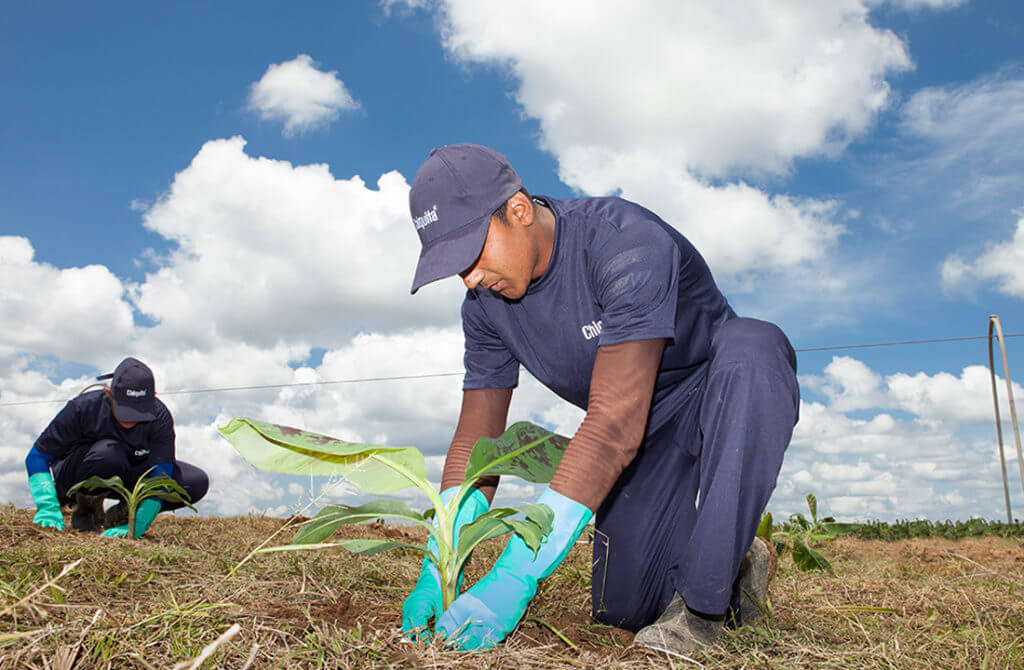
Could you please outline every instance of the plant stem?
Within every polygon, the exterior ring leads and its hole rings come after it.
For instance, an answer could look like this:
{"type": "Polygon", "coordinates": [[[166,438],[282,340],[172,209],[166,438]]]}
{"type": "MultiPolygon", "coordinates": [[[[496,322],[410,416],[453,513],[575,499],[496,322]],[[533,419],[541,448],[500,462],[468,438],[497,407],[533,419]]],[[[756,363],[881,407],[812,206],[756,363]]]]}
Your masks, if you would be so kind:
{"type": "Polygon", "coordinates": [[[452,566],[456,553],[454,545],[454,522],[461,496],[457,495],[453,501],[454,505],[451,514],[437,492],[424,480],[416,476],[404,467],[378,454],[372,454],[371,458],[392,469],[425,493],[433,505],[438,526],[438,532],[431,531],[437,544],[438,554],[438,569],[442,595],[443,606],[445,610],[457,594],[457,572],[453,574],[452,566]]]}

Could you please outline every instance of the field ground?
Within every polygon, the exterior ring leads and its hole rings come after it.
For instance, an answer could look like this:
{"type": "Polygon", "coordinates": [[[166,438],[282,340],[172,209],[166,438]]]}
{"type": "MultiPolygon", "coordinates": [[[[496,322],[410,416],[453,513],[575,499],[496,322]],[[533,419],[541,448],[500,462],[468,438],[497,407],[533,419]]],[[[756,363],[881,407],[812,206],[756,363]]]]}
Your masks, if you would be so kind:
{"type": "MultiPolygon", "coordinates": [[[[720,646],[685,660],[653,655],[631,648],[632,634],[598,624],[589,617],[589,545],[578,544],[565,563],[542,587],[518,630],[496,650],[482,655],[449,651],[436,644],[409,642],[400,633],[400,607],[418,574],[419,559],[411,553],[392,552],[361,558],[339,550],[256,555],[235,570],[251,550],[282,527],[285,520],[261,517],[203,519],[162,515],[141,541],[41,530],[31,523],[32,511],[0,506],[0,668],[194,668],[205,647],[210,653],[202,667],[247,668],[398,668],[693,668],[1024,668],[1024,543],[994,537],[959,540],[921,539],[889,543],[843,538],[819,548],[834,564],[836,575],[797,572],[785,556],[771,591],[772,615],[768,624],[727,633],[720,646]],[[49,586],[65,567],[79,559],[85,559],[49,586]],[[223,633],[236,633],[213,645],[223,633]]],[[[479,577],[502,548],[500,542],[484,546],[472,559],[467,584],[479,577]]],[[[347,529],[346,536],[404,536],[420,540],[416,531],[375,525],[347,529]]],[[[280,533],[271,544],[286,543],[292,532],[280,533]]]]}

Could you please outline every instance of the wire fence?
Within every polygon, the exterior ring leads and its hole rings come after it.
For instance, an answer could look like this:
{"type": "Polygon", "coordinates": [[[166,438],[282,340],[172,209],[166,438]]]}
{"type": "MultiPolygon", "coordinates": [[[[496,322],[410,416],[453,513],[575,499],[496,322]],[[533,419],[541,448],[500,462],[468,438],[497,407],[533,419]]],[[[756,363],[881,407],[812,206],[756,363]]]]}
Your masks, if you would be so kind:
{"type": "MultiPolygon", "coordinates": [[[[336,380],[326,380],[311,382],[293,382],[287,383],[172,390],[159,392],[161,396],[261,390],[363,383],[414,380],[460,376],[465,372],[461,371],[431,373],[411,375],[371,377],[336,380]]],[[[862,344],[796,348],[796,353],[846,350],[941,343],[959,342],[975,340],[985,340],[988,336],[968,336],[964,337],[939,338],[881,342],[862,344]]],[[[18,401],[12,402],[0,402],[0,408],[44,404],[50,404],[67,402],[68,398],[55,398],[18,401]]],[[[1024,337],[1024,333],[1002,335],[1006,338],[1024,337]]]]}

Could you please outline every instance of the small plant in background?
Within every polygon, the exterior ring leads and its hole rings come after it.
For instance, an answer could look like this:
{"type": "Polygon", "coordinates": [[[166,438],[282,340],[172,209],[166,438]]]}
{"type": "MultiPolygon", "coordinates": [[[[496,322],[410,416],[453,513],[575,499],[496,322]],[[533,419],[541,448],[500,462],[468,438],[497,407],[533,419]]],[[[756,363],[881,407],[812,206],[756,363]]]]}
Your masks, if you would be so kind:
{"type": "Polygon", "coordinates": [[[817,500],[813,494],[808,493],[806,499],[811,517],[810,522],[801,512],[791,515],[788,523],[780,525],[779,531],[774,529],[771,514],[766,512],[762,518],[756,534],[773,543],[781,557],[789,549],[797,567],[804,571],[821,570],[834,574],[831,564],[823,555],[810,545],[816,543],[833,540],[839,535],[849,533],[856,529],[860,524],[837,523],[830,516],[819,520],[817,513],[817,500]]]}
{"type": "Polygon", "coordinates": [[[128,515],[128,537],[134,537],[136,511],[143,500],[153,497],[172,503],[180,503],[197,512],[196,508],[190,503],[190,496],[175,480],[163,474],[152,477],[148,475],[155,468],[150,468],[139,477],[131,491],[126,488],[122,479],[117,476],[106,478],[94,476],[77,483],[68,490],[69,497],[83,489],[112,491],[125,502],[128,515]]]}
{"type": "Polygon", "coordinates": [[[463,499],[470,493],[475,480],[487,475],[514,475],[533,483],[550,482],[569,439],[528,422],[515,423],[496,439],[480,438],[471,453],[463,483],[446,506],[427,479],[424,458],[418,450],[348,442],[307,431],[237,417],[218,430],[250,463],[264,470],[294,474],[339,476],[368,493],[385,494],[416,486],[428,497],[432,506],[421,514],[395,499],[381,499],[360,506],[328,505],[300,528],[290,545],[264,549],[260,552],[316,549],[339,546],[365,556],[400,547],[424,553],[439,571],[444,609],[458,596],[458,574],[474,548],[484,541],[514,532],[535,552],[551,529],[553,513],[547,505],[527,503],[512,507],[493,508],[460,529],[457,544],[453,541],[456,514],[463,499]],[[423,546],[387,540],[350,539],[325,542],[341,525],[379,519],[396,519],[422,526],[436,542],[437,552],[423,546]],[[523,518],[509,518],[522,512],[523,518]]]}

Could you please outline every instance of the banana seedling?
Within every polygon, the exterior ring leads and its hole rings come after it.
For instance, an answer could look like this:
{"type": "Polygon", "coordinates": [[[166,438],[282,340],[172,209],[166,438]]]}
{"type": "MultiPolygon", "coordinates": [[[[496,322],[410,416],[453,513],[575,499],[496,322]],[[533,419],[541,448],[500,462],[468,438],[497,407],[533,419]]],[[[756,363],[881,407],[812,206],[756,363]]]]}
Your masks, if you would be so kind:
{"type": "Polygon", "coordinates": [[[111,490],[125,502],[128,513],[128,537],[134,537],[136,512],[139,505],[145,498],[155,497],[168,502],[183,504],[193,510],[198,511],[190,502],[190,495],[175,481],[162,473],[152,478],[148,475],[155,468],[150,468],[138,478],[133,488],[129,491],[120,477],[116,476],[105,478],[94,476],[77,483],[68,490],[68,497],[72,496],[82,489],[91,490],[111,490]]]}
{"type": "Polygon", "coordinates": [[[254,466],[269,471],[294,474],[339,476],[369,494],[389,494],[412,486],[420,489],[433,505],[421,514],[397,499],[380,499],[360,506],[328,505],[299,529],[290,545],[266,548],[260,552],[317,549],[339,546],[365,556],[402,547],[425,554],[439,571],[444,609],[458,596],[458,574],[474,548],[486,540],[515,532],[535,553],[552,526],[553,514],[548,505],[527,503],[512,507],[493,508],[459,530],[458,543],[453,542],[456,511],[479,477],[491,475],[513,475],[533,483],[549,483],[569,440],[529,422],[515,423],[498,438],[481,438],[475,445],[467,465],[465,479],[447,506],[427,480],[423,455],[413,447],[392,447],[348,442],[308,431],[238,417],[217,430],[254,466]],[[423,527],[436,542],[436,552],[423,546],[387,540],[355,539],[328,541],[338,526],[383,518],[408,522],[423,527]]]}
{"type": "Polygon", "coordinates": [[[787,549],[786,539],[791,544],[793,563],[803,571],[819,570],[834,573],[831,563],[819,552],[810,545],[822,541],[833,541],[836,536],[853,531],[859,524],[841,523],[834,522],[830,517],[819,519],[817,513],[817,500],[815,494],[807,493],[806,498],[811,517],[810,521],[801,513],[792,514],[783,530],[773,531],[772,515],[767,512],[763,515],[756,534],[773,543],[780,555],[787,549]]]}

